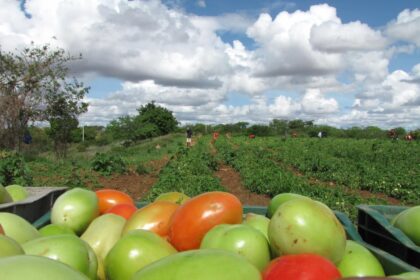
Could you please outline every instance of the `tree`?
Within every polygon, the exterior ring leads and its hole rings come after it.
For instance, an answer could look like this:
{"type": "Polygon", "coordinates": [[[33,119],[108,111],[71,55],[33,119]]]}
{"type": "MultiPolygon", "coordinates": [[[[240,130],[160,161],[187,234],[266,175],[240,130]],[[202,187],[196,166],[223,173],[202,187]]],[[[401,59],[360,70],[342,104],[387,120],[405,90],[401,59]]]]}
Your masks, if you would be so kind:
{"type": "Polygon", "coordinates": [[[79,101],[87,89],[82,87],[82,90],[79,89],[77,81],[76,83],[71,85],[71,87],[76,86],[74,88],[59,92],[54,95],[48,95],[48,104],[46,112],[46,118],[50,124],[49,136],[54,140],[54,149],[57,157],[65,158],[67,154],[67,145],[71,138],[71,132],[78,127],[79,123],[77,117],[82,113],[86,112],[88,104],[79,101]],[[68,91],[77,91],[72,94],[68,95],[68,91]]]}
{"type": "Polygon", "coordinates": [[[89,90],[75,80],[71,81],[67,80],[68,69],[65,63],[77,59],[67,53],[62,49],[53,49],[48,45],[39,47],[32,44],[18,53],[7,53],[0,51],[0,139],[5,148],[20,150],[23,136],[28,127],[28,123],[32,121],[52,121],[56,130],[67,129],[66,125],[59,125],[58,118],[61,113],[63,118],[70,117],[75,118],[79,114],[87,110],[87,104],[81,105],[80,101],[89,90]],[[58,104],[66,106],[66,110],[56,110],[58,104]]]}
{"type": "Polygon", "coordinates": [[[151,124],[155,125],[158,131],[157,134],[160,135],[164,135],[174,131],[179,123],[173,115],[172,112],[167,109],[163,107],[157,106],[154,101],[143,106],[142,106],[137,110],[139,114],[135,119],[141,124],[151,124]]]}
{"type": "Polygon", "coordinates": [[[173,132],[177,129],[178,122],[172,113],[172,112],[151,102],[137,109],[139,115],[133,116],[128,115],[120,117],[116,120],[111,121],[106,129],[113,137],[115,139],[125,140],[131,142],[136,142],[140,140],[167,134],[173,132]]]}
{"type": "Polygon", "coordinates": [[[273,119],[269,124],[270,127],[276,135],[287,135],[288,125],[288,121],[286,120],[273,119]]]}

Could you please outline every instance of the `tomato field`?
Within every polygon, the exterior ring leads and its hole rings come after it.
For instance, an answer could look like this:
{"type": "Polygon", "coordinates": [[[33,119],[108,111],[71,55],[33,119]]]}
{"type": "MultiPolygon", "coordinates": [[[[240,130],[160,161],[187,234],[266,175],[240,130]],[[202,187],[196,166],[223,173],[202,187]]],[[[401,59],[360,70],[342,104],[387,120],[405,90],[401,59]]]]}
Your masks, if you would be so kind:
{"type": "Polygon", "coordinates": [[[249,192],[253,195],[260,195],[263,199],[253,201],[247,193],[244,203],[250,205],[257,204],[266,205],[271,197],[283,192],[292,192],[305,195],[324,202],[333,209],[342,211],[355,219],[355,204],[380,204],[417,205],[420,201],[420,158],[416,155],[420,154],[420,146],[417,141],[367,140],[323,138],[301,138],[261,137],[251,138],[243,136],[220,135],[216,140],[207,135],[194,137],[193,147],[186,148],[183,135],[174,134],[149,140],[130,147],[122,147],[117,144],[99,147],[91,146],[85,151],[72,150],[68,159],[58,160],[48,153],[26,161],[35,186],[56,186],[85,187],[90,189],[113,188],[127,192],[137,201],[151,201],[164,192],[177,191],[192,196],[205,192],[219,190],[238,192],[249,192]],[[222,180],[214,174],[223,166],[228,169],[227,177],[237,176],[241,179],[233,184],[239,185],[239,189],[232,190],[232,186],[222,184],[222,180]]]}
{"type": "MultiPolygon", "coordinates": [[[[386,254],[386,262],[374,255],[376,248],[367,247],[359,236],[349,241],[349,227],[355,227],[352,223],[339,220],[338,214],[346,216],[356,222],[358,204],[407,206],[407,210],[396,216],[392,223],[418,245],[419,235],[416,225],[419,217],[419,159],[413,156],[420,152],[418,143],[377,140],[359,140],[263,137],[221,135],[215,139],[209,136],[195,136],[191,147],[186,147],[183,136],[174,134],[145,141],[130,147],[122,147],[117,144],[99,147],[93,146],[83,151],[72,150],[71,156],[65,160],[58,160],[47,153],[34,158],[17,158],[25,168],[24,178],[30,178],[34,186],[68,186],[69,190],[58,197],[47,216],[32,225],[17,215],[0,212],[0,250],[0,266],[10,279],[22,279],[41,269],[52,273],[42,279],[52,279],[63,273],[69,273],[73,279],[193,279],[222,279],[231,280],[240,279],[261,280],[294,279],[335,280],[345,276],[383,276],[408,272],[418,276],[415,262],[406,263],[386,254]],[[58,256],[66,266],[45,259],[58,256]],[[394,262],[394,266],[386,266],[390,262],[394,262]]],[[[24,188],[15,184],[3,189],[15,197],[24,188]]]]}

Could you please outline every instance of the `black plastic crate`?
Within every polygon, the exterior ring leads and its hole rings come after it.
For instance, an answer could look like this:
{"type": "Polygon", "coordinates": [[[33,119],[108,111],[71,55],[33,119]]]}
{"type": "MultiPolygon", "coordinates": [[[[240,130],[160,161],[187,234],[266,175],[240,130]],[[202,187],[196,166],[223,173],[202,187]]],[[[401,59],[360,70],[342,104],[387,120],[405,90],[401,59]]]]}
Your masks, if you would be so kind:
{"type": "Polygon", "coordinates": [[[16,202],[0,204],[0,212],[7,212],[16,214],[27,220],[28,222],[32,223],[38,219],[46,213],[49,212],[56,199],[68,189],[67,187],[25,187],[28,193],[28,197],[24,200],[16,202]]]}
{"type": "Polygon", "coordinates": [[[415,244],[399,229],[391,225],[390,221],[398,214],[408,207],[396,206],[374,205],[358,205],[358,232],[364,241],[393,255],[414,266],[420,268],[420,247],[415,244]]]}

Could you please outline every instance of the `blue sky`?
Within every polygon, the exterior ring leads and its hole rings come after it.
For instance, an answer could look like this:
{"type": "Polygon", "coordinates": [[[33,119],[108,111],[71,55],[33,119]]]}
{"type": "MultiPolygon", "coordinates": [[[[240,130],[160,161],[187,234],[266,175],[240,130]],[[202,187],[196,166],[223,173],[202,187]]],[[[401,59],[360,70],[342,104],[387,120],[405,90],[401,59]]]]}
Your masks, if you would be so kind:
{"type": "Polygon", "coordinates": [[[198,0],[161,0],[129,1],[121,0],[86,2],[82,0],[64,1],[31,0],[15,2],[0,0],[4,12],[0,11],[0,41],[4,49],[17,49],[31,41],[56,45],[74,53],[83,52],[83,61],[72,67],[72,73],[91,87],[87,100],[91,105],[88,112],[81,119],[84,124],[105,124],[118,116],[136,113],[136,108],[153,100],[172,111],[181,123],[230,123],[240,121],[255,123],[267,123],[274,118],[313,120],[317,123],[343,127],[376,125],[384,128],[402,126],[409,129],[420,127],[420,27],[420,1],[338,1],[198,0]]]}

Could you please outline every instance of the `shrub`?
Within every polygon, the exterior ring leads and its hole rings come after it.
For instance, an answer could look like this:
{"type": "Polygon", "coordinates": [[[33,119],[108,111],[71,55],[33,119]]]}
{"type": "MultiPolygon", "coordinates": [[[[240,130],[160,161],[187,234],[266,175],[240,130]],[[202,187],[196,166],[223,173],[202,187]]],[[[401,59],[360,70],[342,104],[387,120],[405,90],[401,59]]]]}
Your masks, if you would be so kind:
{"type": "Polygon", "coordinates": [[[22,155],[12,152],[0,151],[0,183],[6,186],[11,184],[28,185],[32,185],[32,179],[29,168],[28,168],[24,159],[22,155]]]}
{"type": "Polygon", "coordinates": [[[97,153],[92,161],[91,165],[93,170],[99,172],[103,175],[108,176],[114,173],[118,173],[121,174],[126,172],[127,170],[127,166],[126,164],[121,157],[115,155],[111,155],[102,153],[97,153]]]}
{"type": "Polygon", "coordinates": [[[145,164],[140,163],[138,165],[137,163],[136,169],[136,173],[140,175],[149,174],[150,172],[148,168],[143,165],[145,164]]]}

